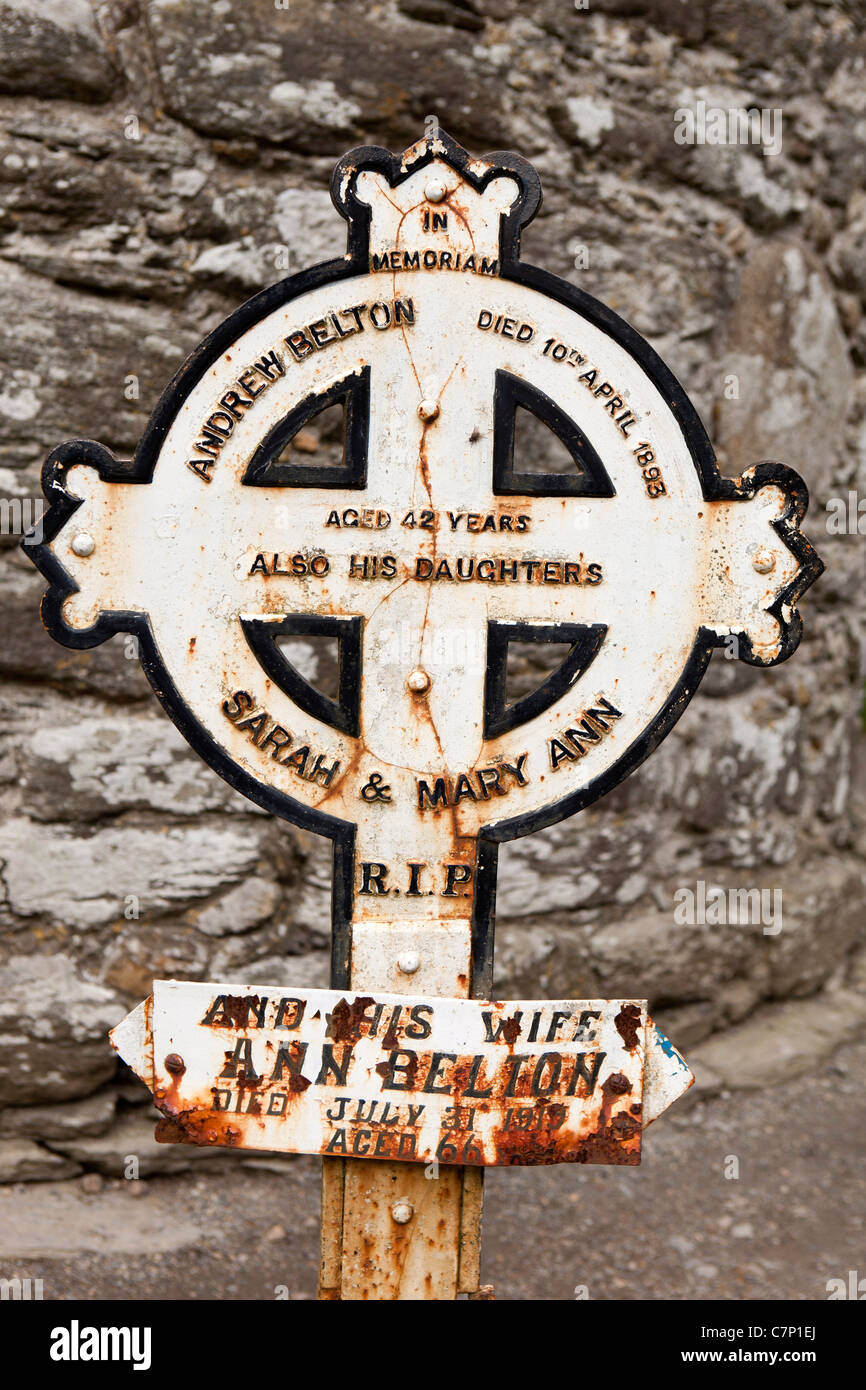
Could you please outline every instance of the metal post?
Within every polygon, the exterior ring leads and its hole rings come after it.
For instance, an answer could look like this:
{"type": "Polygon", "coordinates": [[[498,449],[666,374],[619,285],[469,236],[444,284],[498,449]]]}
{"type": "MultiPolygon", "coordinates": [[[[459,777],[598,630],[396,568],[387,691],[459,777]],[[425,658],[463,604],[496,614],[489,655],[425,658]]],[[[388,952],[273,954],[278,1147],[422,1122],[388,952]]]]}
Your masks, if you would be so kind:
{"type": "MultiPolygon", "coordinates": [[[[459,1292],[472,1292],[478,1287],[483,1174],[478,1170],[429,1164],[337,1159],[323,1161],[320,1300],[453,1300],[459,1292]]],[[[395,989],[395,972],[424,995],[468,997],[471,974],[470,923],[465,919],[395,924],[355,921],[352,936],[351,988],[355,991],[395,989]],[[400,963],[414,967],[410,972],[400,971],[400,963]]]]}

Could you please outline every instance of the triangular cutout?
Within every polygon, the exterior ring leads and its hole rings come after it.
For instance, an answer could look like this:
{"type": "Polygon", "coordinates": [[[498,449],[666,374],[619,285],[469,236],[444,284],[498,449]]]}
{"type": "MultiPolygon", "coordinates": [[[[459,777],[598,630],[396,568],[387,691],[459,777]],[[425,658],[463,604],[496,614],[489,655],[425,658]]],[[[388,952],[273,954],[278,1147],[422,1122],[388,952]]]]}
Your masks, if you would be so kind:
{"type": "Polygon", "coordinates": [[[524,640],[508,640],[506,651],[505,692],[505,706],[511,706],[521,699],[533,693],[569,656],[572,645],[567,640],[538,642],[524,640]]]}
{"type": "Polygon", "coordinates": [[[308,632],[301,636],[278,634],[274,639],[279,652],[311,686],[325,696],[339,703],[340,699],[339,669],[340,665],[340,637],[334,634],[314,633],[308,632]]]}
{"type": "Polygon", "coordinates": [[[536,415],[519,404],[515,410],[514,457],[521,472],[535,483],[539,474],[552,474],[569,478],[574,477],[575,463],[571,451],[556,433],[536,415]]]}
{"type": "Polygon", "coordinates": [[[553,704],[583,675],[597,655],[607,632],[607,624],[581,624],[565,623],[546,625],[523,623],[489,622],[488,629],[484,713],[484,738],[492,738],[507,732],[535,717],[553,704]],[[570,643],[566,658],[535,690],[510,704],[507,700],[507,668],[508,648],[510,642],[535,642],[570,643]]]}
{"type": "Polygon", "coordinates": [[[277,620],[242,615],[240,620],[250,648],[271,680],[298,706],[313,717],[351,736],[359,735],[362,647],[362,619],[300,614],[292,614],[277,620]],[[288,637],[337,637],[339,645],[338,699],[334,700],[315,688],[289,659],[277,640],[288,637]]]}
{"type": "Polygon", "coordinates": [[[494,404],[493,491],[498,495],[613,497],[615,490],[600,457],[582,431],[554,401],[538,388],[506,371],[498,370],[495,376],[494,404]],[[578,471],[565,473],[518,472],[515,467],[515,415],[518,407],[528,411],[549,427],[568,451],[578,471]]]}
{"type": "Polygon", "coordinates": [[[370,365],[335,383],[323,392],[309,395],[286,416],[268,431],[257,447],[245,471],[243,483],[252,486],[321,487],[364,488],[366,484],[370,396],[370,365]],[[284,455],[287,447],[299,432],[336,404],[344,407],[344,436],[343,463],[339,465],[301,463],[284,455]]]}

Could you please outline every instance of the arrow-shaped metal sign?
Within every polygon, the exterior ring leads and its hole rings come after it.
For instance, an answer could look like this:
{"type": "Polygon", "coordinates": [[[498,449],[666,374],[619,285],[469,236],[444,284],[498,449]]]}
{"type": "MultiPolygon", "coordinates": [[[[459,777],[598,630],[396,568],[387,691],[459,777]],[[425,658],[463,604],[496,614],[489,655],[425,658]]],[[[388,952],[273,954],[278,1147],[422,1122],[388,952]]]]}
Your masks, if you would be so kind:
{"type": "Polygon", "coordinates": [[[643,1128],[689,1087],[694,1078],[680,1055],[647,1016],[645,1000],[486,1001],[264,986],[156,981],[153,994],[112,1031],[113,1047],[148,1086],[165,1118],[157,1127],[157,1138],[237,1148],[480,1166],[566,1162],[639,1163],[643,1128]]]}

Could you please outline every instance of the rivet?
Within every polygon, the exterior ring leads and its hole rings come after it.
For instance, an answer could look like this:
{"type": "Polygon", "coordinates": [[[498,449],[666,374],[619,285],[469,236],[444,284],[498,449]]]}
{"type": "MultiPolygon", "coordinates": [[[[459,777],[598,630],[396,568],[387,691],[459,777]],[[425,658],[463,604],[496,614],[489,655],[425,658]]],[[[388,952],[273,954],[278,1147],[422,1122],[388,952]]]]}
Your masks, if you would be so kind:
{"type": "Polygon", "coordinates": [[[772,552],[764,549],[760,549],[753,555],[753,567],[758,573],[765,574],[769,573],[775,568],[776,560],[772,552]]]}
{"type": "Polygon", "coordinates": [[[432,399],[426,398],[420,402],[418,409],[418,413],[421,419],[425,421],[429,421],[438,417],[440,408],[438,402],[432,399]]]}
{"type": "Polygon", "coordinates": [[[409,1201],[402,1199],[397,1201],[392,1205],[391,1212],[392,1218],[399,1224],[407,1224],[412,1218],[414,1214],[414,1207],[409,1201]]]}
{"type": "Polygon", "coordinates": [[[400,971],[406,974],[413,974],[419,969],[420,963],[420,957],[418,953],[413,951],[409,951],[400,955],[397,960],[397,964],[400,971]]]}
{"type": "Polygon", "coordinates": [[[420,668],[417,668],[410,673],[407,679],[408,688],[415,693],[423,693],[427,691],[431,684],[431,679],[427,672],[420,668]]]}
{"type": "Polygon", "coordinates": [[[166,1070],[173,1074],[180,1074],[186,1071],[185,1064],[182,1057],[176,1053],[170,1053],[165,1057],[164,1062],[166,1070]]]}
{"type": "Polygon", "coordinates": [[[428,202],[439,203],[446,197],[447,189],[442,180],[438,178],[433,178],[425,185],[425,197],[428,202]]]}
{"type": "Polygon", "coordinates": [[[95,540],[88,534],[83,532],[77,534],[73,539],[71,545],[72,550],[77,556],[86,557],[92,554],[95,548],[95,540]]]}

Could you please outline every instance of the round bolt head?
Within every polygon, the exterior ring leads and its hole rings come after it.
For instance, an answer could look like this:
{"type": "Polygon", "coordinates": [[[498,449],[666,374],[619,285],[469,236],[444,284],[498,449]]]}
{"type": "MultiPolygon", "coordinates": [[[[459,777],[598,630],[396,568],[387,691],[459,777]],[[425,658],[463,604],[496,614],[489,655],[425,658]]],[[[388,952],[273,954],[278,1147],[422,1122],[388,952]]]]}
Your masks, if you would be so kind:
{"type": "Polygon", "coordinates": [[[428,398],[421,401],[418,407],[418,413],[421,419],[425,421],[430,421],[436,419],[439,414],[439,405],[437,401],[428,398]]]}
{"type": "Polygon", "coordinates": [[[418,668],[410,673],[407,679],[408,688],[415,693],[424,693],[429,689],[431,682],[430,678],[427,672],[422,669],[418,668]]]}
{"type": "Polygon", "coordinates": [[[419,969],[420,963],[420,957],[418,953],[413,951],[409,951],[402,954],[398,957],[397,964],[400,971],[406,974],[413,974],[419,969]]]}
{"type": "Polygon", "coordinates": [[[170,1053],[164,1058],[164,1063],[166,1070],[175,1075],[183,1073],[186,1069],[183,1058],[178,1053],[170,1053]]]}
{"type": "Polygon", "coordinates": [[[771,572],[775,568],[776,560],[772,552],[764,549],[760,549],[753,555],[753,566],[756,571],[761,574],[766,574],[771,572]]]}
{"type": "Polygon", "coordinates": [[[75,535],[71,545],[72,550],[77,556],[86,557],[92,554],[95,548],[95,542],[92,536],[86,533],[82,532],[75,535]]]}
{"type": "Polygon", "coordinates": [[[441,179],[437,178],[431,178],[425,186],[425,197],[428,202],[439,203],[443,201],[447,193],[447,188],[441,179]]]}
{"type": "Polygon", "coordinates": [[[400,1199],[393,1204],[391,1210],[392,1217],[397,1224],[407,1224],[412,1218],[414,1214],[414,1207],[408,1200],[400,1199]]]}

